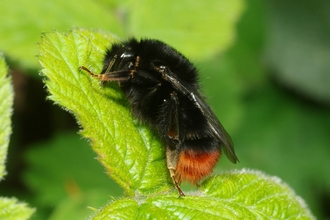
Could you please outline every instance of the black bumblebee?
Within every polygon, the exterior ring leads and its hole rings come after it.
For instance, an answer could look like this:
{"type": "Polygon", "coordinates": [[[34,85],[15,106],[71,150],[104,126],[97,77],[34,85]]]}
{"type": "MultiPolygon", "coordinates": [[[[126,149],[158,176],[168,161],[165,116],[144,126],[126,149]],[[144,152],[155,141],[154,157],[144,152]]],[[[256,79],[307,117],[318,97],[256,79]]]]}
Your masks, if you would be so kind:
{"type": "Polygon", "coordinates": [[[143,39],[139,41],[134,38],[120,43],[116,43],[106,52],[104,60],[104,67],[101,74],[94,74],[85,67],[79,67],[95,77],[99,78],[101,82],[112,81],[118,82],[122,90],[128,99],[134,116],[142,122],[146,123],[156,131],[166,147],[167,166],[175,186],[179,192],[180,196],[184,195],[179,185],[183,181],[188,181],[194,184],[211,173],[223,151],[231,162],[236,163],[238,159],[234,150],[232,140],[203,98],[198,85],[198,72],[191,62],[175,49],[160,41],[149,39],[143,39]]]}

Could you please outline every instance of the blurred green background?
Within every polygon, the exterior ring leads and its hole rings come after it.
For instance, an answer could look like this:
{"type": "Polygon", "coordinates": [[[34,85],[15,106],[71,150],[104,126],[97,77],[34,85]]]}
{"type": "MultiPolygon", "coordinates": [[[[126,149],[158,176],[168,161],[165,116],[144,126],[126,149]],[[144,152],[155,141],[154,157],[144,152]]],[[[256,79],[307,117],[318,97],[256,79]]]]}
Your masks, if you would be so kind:
{"type": "Polygon", "coordinates": [[[268,174],[278,176],[286,182],[304,199],[314,215],[319,219],[330,219],[330,30],[330,2],[326,0],[266,0],[245,0],[197,1],[167,1],[135,0],[115,1],[108,0],[52,1],[2,0],[0,4],[0,51],[4,52],[11,71],[15,92],[13,120],[13,129],[7,162],[8,174],[0,184],[0,195],[19,198],[38,210],[32,219],[76,219],[85,217],[115,197],[121,196],[123,192],[105,173],[88,144],[78,133],[79,127],[72,116],[46,99],[47,93],[38,72],[41,68],[36,57],[38,51],[36,43],[40,40],[40,34],[54,29],[64,31],[77,27],[100,29],[110,31],[122,39],[131,36],[156,38],[168,42],[192,60],[200,71],[202,88],[216,114],[233,139],[240,164],[232,165],[225,157],[218,163],[216,172],[243,168],[258,169],[268,174]]]}

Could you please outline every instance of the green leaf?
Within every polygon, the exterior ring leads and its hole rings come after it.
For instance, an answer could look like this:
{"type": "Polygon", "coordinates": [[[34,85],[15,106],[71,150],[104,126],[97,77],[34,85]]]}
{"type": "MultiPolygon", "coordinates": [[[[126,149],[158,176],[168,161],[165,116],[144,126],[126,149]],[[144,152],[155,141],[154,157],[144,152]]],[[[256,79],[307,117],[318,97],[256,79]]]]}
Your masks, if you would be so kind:
{"type": "Polygon", "coordinates": [[[10,77],[7,76],[8,70],[2,53],[0,53],[0,123],[0,177],[0,181],[6,173],[5,168],[5,164],[7,153],[11,131],[11,119],[13,100],[13,90],[10,77]]]}
{"type": "Polygon", "coordinates": [[[296,196],[292,189],[291,189],[277,177],[266,175],[259,171],[253,171],[244,169],[240,171],[230,172],[219,175],[206,181],[203,185],[206,194],[222,200],[221,206],[225,206],[227,202],[233,206],[228,208],[228,219],[233,219],[230,217],[238,216],[240,220],[241,218],[253,219],[271,218],[278,219],[312,219],[313,217],[304,202],[300,197],[296,196]],[[242,213],[236,213],[235,210],[240,210],[242,213]]]}
{"type": "Polygon", "coordinates": [[[187,194],[186,197],[178,198],[168,195],[163,195],[151,196],[143,200],[135,201],[132,199],[123,199],[115,201],[101,209],[94,217],[94,219],[103,219],[111,217],[116,217],[120,219],[220,219],[312,219],[314,218],[308,210],[305,204],[301,198],[296,196],[294,192],[284,183],[280,179],[266,175],[258,171],[243,170],[239,171],[229,172],[214,176],[205,181],[201,187],[199,192],[187,194]]]}
{"type": "Polygon", "coordinates": [[[181,52],[186,55],[193,58],[200,58],[212,55],[217,52],[222,52],[228,48],[234,40],[235,34],[234,28],[244,8],[244,2],[241,0],[221,0],[215,1],[211,0],[199,1],[183,0],[185,1],[167,0],[162,0],[158,1],[146,0],[136,1],[132,0],[129,11],[128,21],[130,25],[131,31],[136,37],[147,37],[161,39],[181,52]]]}
{"type": "Polygon", "coordinates": [[[94,79],[86,72],[78,70],[79,66],[86,66],[96,73],[100,72],[102,65],[102,59],[105,48],[110,46],[114,39],[111,34],[103,32],[92,32],[81,29],[76,29],[65,35],[56,31],[42,36],[42,40],[40,44],[40,62],[44,68],[42,72],[47,77],[45,82],[50,94],[49,98],[66,108],[76,116],[83,129],[81,133],[92,141],[93,150],[98,154],[98,158],[107,170],[109,175],[130,195],[150,193],[157,191],[168,191],[172,186],[165,164],[163,148],[157,139],[143,126],[134,123],[126,101],[116,83],[102,87],[98,80],[94,79]]]}
{"type": "Polygon", "coordinates": [[[29,219],[34,212],[34,209],[29,208],[25,203],[18,202],[17,199],[13,198],[8,198],[0,197],[0,219],[13,220],[18,220],[29,219]]]}
{"type": "Polygon", "coordinates": [[[315,100],[330,103],[330,61],[330,40],[329,36],[330,30],[330,13],[329,15],[330,6],[329,1],[319,0],[312,1],[304,0],[284,1],[286,0],[275,0],[270,2],[269,22],[268,27],[269,38],[267,46],[267,50],[269,61],[275,72],[276,77],[284,84],[315,100]]]}
{"type": "Polygon", "coordinates": [[[94,220],[102,219],[106,219],[110,217],[114,219],[126,219],[135,218],[133,217],[137,215],[138,208],[138,202],[132,199],[127,198],[112,202],[111,205],[107,206],[100,211],[100,212],[93,216],[94,220]]]}
{"type": "MultiPolygon", "coordinates": [[[[5,173],[5,162],[9,143],[9,139],[11,132],[11,119],[13,100],[13,90],[10,77],[7,76],[8,70],[2,52],[0,55],[0,180],[4,177],[5,173]]],[[[9,219],[7,220],[16,219],[27,219],[34,213],[34,209],[29,208],[25,203],[20,203],[14,198],[8,198],[0,197],[0,219],[9,219]]]]}

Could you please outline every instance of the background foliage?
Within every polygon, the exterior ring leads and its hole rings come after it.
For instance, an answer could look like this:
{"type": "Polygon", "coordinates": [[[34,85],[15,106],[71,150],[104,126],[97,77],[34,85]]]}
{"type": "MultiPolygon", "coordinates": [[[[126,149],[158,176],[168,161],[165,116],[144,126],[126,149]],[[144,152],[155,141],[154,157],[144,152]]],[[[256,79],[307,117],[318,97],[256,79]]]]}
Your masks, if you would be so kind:
{"type": "Polygon", "coordinates": [[[46,95],[38,72],[40,68],[35,57],[37,51],[35,43],[40,41],[40,32],[50,32],[53,28],[65,31],[74,27],[88,27],[109,30],[122,38],[132,35],[154,37],[167,41],[192,59],[201,71],[201,81],[209,102],[235,142],[235,147],[241,163],[237,165],[230,164],[225,158],[218,163],[218,171],[245,167],[262,170],[269,174],[279,176],[304,198],[314,214],[321,219],[330,217],[329,209],[330,199],[330,171],[329,150],[330,136],[329,90],[330,78],[329,68],[330,51],[328,34],[329,30],[329,3],[325,0],[296,0],[288,2],[283,0],[209,1],[210,7],[203,8],[198,6],[197,1],[180,2],[187,12],[166,1],[173,13],[166,14],[160,7],[151,1],[92,1],[84,0],[79,3],[61,0],[51,1],[36,1],[1,1],[0,6],[3,10],[0,16],[0,50],[5,52],[13,76],[15,91],[15,98],[13,122],[13,134],[11,140],[7,165],[8,174],[0,185],[0,194],[6,196],[14,196],[29,203],[33,207],[39,207],[35,219],[63,219],[82,218],[88,215],[86,206],[99,207],[109,201],[109,185],[113,186],[111,195],[115,197],[122,194],[121,189],[106,176],[102,167],[89,155],[93,154],[89,148],[87,143],[76,134],[78,127],[70,115],[45,100],[46,95]],[[182,33],[181,30],[186,30],[179,21],[191,18],[191,11],[198,13],[195,17],[212,16],[219,16],[219,22],[209,23],[204,22],[203,29],[199,34],[193,34],[195,26],[187,27],[191,32],[182,33]],[[228,33],[231,27],[226,27],[220,21],[231,19],[233,26],[237,20],[236,32],[222,37],[221,32],[228,33]],[[216,14],[215,2],[222,2],[223,12],[216,14]],[[205,38],[204,33],[214,33],[214,38],[205,38]],[[83,167],[87,172],[76,172],[83,167]]]}
{"type": "MultiPolygon", "coordinates": [[[[8,74],[8,68],[6,64],[2,53],[0,53],[0,123],[0,182],[6,174],[5,164],[7,157],[10,135],[12,131],[11,126],[11,118],[13,102],[13,87],[11,83],[11,78],[8,74]]],[[[19,201],[15,198],[4,197],[0,195],[0,219],[9,219],[7,220],[16,219],[27,219],[33,214],[35,210],[24,203],[19,201]]]]}

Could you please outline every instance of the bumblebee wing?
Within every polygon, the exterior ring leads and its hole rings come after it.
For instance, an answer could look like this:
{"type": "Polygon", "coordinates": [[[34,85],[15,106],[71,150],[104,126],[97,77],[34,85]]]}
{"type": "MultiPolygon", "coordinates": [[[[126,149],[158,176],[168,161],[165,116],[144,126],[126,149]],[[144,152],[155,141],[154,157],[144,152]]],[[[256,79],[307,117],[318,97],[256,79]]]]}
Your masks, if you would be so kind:
{"type": "Polygon", "coordinates": [[[198,107],[206,119],[209,126],[213,134],[223,145],[223,150],[228,158],[232,163],[236,163],[238,160],[234,150],[233,143],[229,135],[223,127],[213,112],[198,92],[191,88],[187,85],[185,85],[178,79],[174,73],[173,73],[167,68],[163,73],[163,78],[167,81],[177,90],[185,95],[187,95],[192,102],[198,107]]]}

